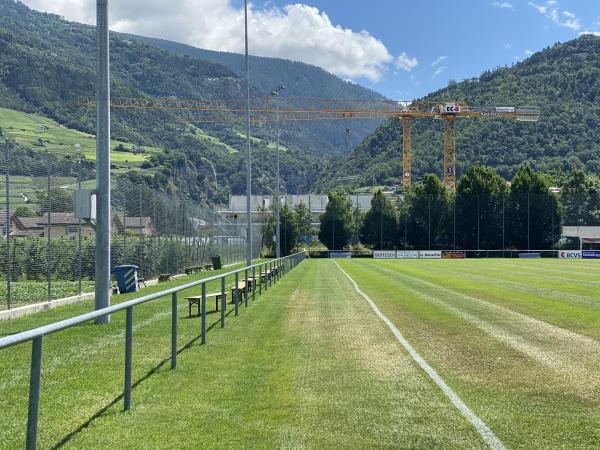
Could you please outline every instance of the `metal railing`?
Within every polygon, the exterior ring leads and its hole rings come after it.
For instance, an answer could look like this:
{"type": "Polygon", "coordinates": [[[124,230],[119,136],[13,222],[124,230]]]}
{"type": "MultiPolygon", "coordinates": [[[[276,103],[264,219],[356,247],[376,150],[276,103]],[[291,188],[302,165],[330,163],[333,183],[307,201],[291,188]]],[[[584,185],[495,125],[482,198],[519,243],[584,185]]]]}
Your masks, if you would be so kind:
{"type": "Polygon", "coordinates": [[[250,293],[255,300],[257,286],[259,295],[268,289],[284,275],[305,259],[305,253],[298,253],[293,255],[256,264],[151,294],[95,311],[8,336],[0,339],[0,350],[32,341],[32,354],[30,370],[30,380],[26,445],[26,449],[35,449],[37,440],[43,344],[44,336],[126,310],[125,339],[124,390],[124,410],[131,409],[132,376],[133,307],[171,295],[171,369],[177,369],[177,314],[178,292],[201,285],[201,344],[206,344],[206,286],[209,282],[221,280],[221,310],[220,323],[222,329],[225,325],[226,295],[226,277],[235,275],[235,284],[232,290],[232,294],[236,317],[239,311],[240,296],[244,297],[244,304],[247,308],[250,293]],[[242,273],[245,280],[243,290],[240,286],[239,279],[242,273]],[[256,276],[257,269],[259,274],[258,283],[256,276]]]}

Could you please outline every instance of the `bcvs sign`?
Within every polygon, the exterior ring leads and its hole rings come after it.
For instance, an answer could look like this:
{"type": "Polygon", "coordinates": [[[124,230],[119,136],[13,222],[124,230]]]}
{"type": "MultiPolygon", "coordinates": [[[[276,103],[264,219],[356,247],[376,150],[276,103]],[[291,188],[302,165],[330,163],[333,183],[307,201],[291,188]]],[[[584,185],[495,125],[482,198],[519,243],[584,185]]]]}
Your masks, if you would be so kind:
{"type": "Polygon", "coordinates": [[[582,251],[580,250],[570,250],[566,251],[559,251],[558,253],[559,259],[581,259],[582,257],[582,251]]]}

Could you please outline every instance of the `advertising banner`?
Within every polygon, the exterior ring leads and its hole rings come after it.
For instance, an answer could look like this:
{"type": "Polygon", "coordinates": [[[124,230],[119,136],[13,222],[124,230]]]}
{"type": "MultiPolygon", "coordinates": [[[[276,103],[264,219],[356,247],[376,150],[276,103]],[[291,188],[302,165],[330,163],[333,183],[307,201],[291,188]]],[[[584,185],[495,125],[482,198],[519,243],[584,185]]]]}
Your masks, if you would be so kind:
{"type": "Polygon", "coordinates": [[[600,259],[600,250],[586,250],[582,251],[582,258],[587,259],[600,259]]]}
{"type": "Polygon", "coordinates": [[[346,259],[351,258],[351,252],[345,251],[330,251],[329,253],[329,257],[332,258],[341,258],[346,259]]]}
{"type": "Polygon", "coordinates": [[[562,250],[558,252],[558,255],[559,259],[581,259],[582,257],[582,251],[580,250],[562,250]]]}
{"type": "Polygon", "coordinates": [[[466,256],[464,251],[442,251],[442,259],[465,259],[466,256]]]}
{"type": "Polygon", "coordinates": [[[442,251],[420,251],[419,254],[420,259],[441,259],[442,255],[442,251]]]}
{"type": "Polygon", "coordinates": [[[373,256],[374,259],[396,259],[396,251],[386,250],[388,251],[383,250],[385,251],[374,251],[373,256]]]}
{"type": "Polygon", "coordinates": [[[419,251],[397,251],[397,256],[395,256],[399,259],[418,259],[419,257],[419,251]]]}

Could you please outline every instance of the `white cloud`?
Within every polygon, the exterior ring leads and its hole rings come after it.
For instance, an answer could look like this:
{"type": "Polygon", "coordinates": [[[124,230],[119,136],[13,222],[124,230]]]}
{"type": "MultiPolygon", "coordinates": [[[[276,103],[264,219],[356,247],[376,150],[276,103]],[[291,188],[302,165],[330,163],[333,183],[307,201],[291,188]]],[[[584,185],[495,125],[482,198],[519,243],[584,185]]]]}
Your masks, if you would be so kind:
{"type": "Polygon", "coordinates": [[[441,64],[445,61],[446,61],[448,57],[446,56],[441,56],[432,62],[431,67],[435,67],[440,65],[441,64]]]}
{"type": "Polygon", "coordinates": [[[581,27],[580,19],[573,13],[569,11],[559,11],[557,0],[548,0],[543,4],[538,4],[530,1],[529,5],[535,8],[540,13],[550,19],[556,24],[560,26],[572,29],[574,31],[578,31],[581,27]]]}
{"type": "Polygon", "coordinates": [[[503,9],[508,9],[512,10],[514,9],[513,5],[509,2],[505,1],[506,2],[501,2],[497,1],[493,3],[493,6],[496,7],[503,9]]]}
{"type": "Polygon", "coordinates": [[[509,50],[512,49],[512,45],[510,43],[506,43],[508,44],[505,44],[504,48],[505,50],[509,50]]]}
{"type": "Polygon", "coordinates": [[[531,50],[525,50],[525,55],[530,56],[534,54],[535,53],[531,50]]]}
{"type": "Polygon", "coordinates": [[[580,32],[579,35],[591,35],[595,36],[600,37],[600,31],[583,31],[585,32],[580,32]]]}
{"type": "Polygon", "coordinates": [[[411,72],[415,68],[418,66],[418,62],[417,58],[413,57],[409,57],[404,51],[402,54],[397,57],[395,61],[395,65],[398,69],[403,70],[407,72],[411,72]]]}
{"type": "MultiPolygon", "coordinates": [[[[363,77],[373,81],[379,80],[384,70],[393,62],[404,70],[412,70],[418,63],[415,58],[410,58],[404,53],[395,60],[382,42],[364,30],[356,31],[333,24],[326,13],[305,4],[293,4],[280,8],[269,5],[260,9],[251,4],[249,14],[250,52],[255,55],[277,57],[301,61],[319,66],[342,77],[353,79],[363,77]]],[[[233,0],[130,0],[110,2],[111,30],[169,39],[208,49],[233,52],[242,52],[244,47],[243,22],[243,8],[234,7],[233,0]]],[[[76,0],[23,0],[29,7],[62,15],[68,19],[91,24],[95,23],[95,2],[76,0]]]]}
{"type": "Polygon", "coordinates": [[[441,74],[446,68],[446,66],[441,66],[436,70],[432,76],[432,78],[434,78],[441,74]]]}

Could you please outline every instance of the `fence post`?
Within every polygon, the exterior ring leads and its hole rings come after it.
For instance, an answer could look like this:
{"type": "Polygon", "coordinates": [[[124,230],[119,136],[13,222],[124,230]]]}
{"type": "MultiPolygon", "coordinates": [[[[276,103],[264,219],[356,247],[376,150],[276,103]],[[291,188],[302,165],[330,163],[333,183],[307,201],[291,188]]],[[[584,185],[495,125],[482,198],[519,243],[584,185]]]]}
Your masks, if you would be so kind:
{"type": "Polygon", "coordinates": [[[268,277],[269,287],[273,286],[272,285],[273,277],[273,262],[271,261],[269,261],[269,273],[268,277]]]}
{"type": "Polygon", "coordinates": [[[245,294],[244,302],[244,306],[247,307],[248,305],[249,288],[248,281],[248,269],[246,269],[245,272],[245,281],[244,296],[245,294]]]}
{"type": "Polygon", "coordinates": [[[202,286],[201,312],[202,319],[201,320],[201,344],[205,344],[206,342],[206,283],[203,283],[202,286]]]}
{"type": "Polygon", "coordinates": [[[262,269],[263,265],[261,263],[259,266],[259,277],[258,281],[259,295],[262,295],[262,290],[263,278],[262,273],[263,273],[262,269]]]}
{"type": "MultiPolygon", "coordinates": [[[[80,296],[82,293],[82,219],[78,219],[78,292],[80,296]]],[[[78,189],[81,189],[81,168],[82,156],[79,145],[78,165],[77,178],[78,185],[78,189]]]]}
{"type": "Polygon", "coordinates": [[[48,197],[47,202],[47,212],[48,216],[47,223],[47,275],[47,297],[48,301],[51,301],[52,294],[51,291],[51,235],[52,224],[51,220],[52,202],[51,186],[50,167],[51,166],[50,159],[50,154],[47,149],[47,193],[48,197]]]}
{"type": "Polygon", "coordinates": [[[234,298],[235,312],[235,316],[239,315],[238,314],[238,307],[239,291],[238,286],[239,278],[239,274],[237,271],[235,274],[235,284],[234,291],[235,293],[234,298]]]}
{"type": "Polygon", "coordinates": [[[172,293],[172,299],[171,336],[171,368],[176,370],[177,364],[177,305],[178,301],[177,296],[177,292],[172,293]]]}
{"type": "Polygon", "coordinates": [[[224,328],[225,324],[225,319],[226,299],[226,295],[225,288],[226,282],[225,277],[224,275],[221,279],[221,328],[224,328]]]}
{"type": "Polygon", "coordinates": [[[253,285],[252,292],[252,300],[255,301],[256,287],[257,283],[256,282],[256,271],[254,266],[252,269],[252,287],[253,285]]]}
{"type": "Polygon", "coordinates": [[[6,144],[6,167],[5,176],[6,208],[6,222],[5,226],[6,244],[7,256],[6,260],[7,268],[7,308],[11,310],[12,294],[11,286],[12,278],[11,240],[10,231],[11,233],[10,210],[10,163],[11,159],[10,150],[10,144],[6,144]]]}
{"type": "Polygon", "coordinates": [[[128,307],[126,310],[126,322],[125,345],[125,363],[124,386],[124,410],[126,411],[130,410],[131,406],[132,371],[132,343],[133,321],[133,307],[128,307]]]}
{"type": "Polygon", "coordinates": [[[37,435],[37,426],[39,414],[40,385],[41,377],[42,356],[43,340],[43,336],[39,336],[32,341],[32,352],[28,410],[28,416],[26,442],[26,449],[31,450],[36,449],[37,435]]]}

